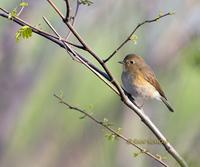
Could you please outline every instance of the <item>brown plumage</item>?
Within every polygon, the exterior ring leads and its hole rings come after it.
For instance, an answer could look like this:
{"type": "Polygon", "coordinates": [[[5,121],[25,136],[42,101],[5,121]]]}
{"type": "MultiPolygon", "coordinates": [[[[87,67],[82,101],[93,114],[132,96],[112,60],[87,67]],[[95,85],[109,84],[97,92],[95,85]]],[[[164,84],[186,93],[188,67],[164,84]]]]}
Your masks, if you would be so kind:
{"type": "Polygon", "coordinates": [[[163,101],[170,111],[174,111],[167,101],[167,99],[158,81],[157,80],[155,75],[153,71],[150,66],[149,66],[145,63],[143,58],[137,55],[133,54],[129,54],[124,58],[123,62],[120,62],[123,64],[122,81],[126,91],[135,97],[150,98],[155,98],[155,99],[163,101]]]}

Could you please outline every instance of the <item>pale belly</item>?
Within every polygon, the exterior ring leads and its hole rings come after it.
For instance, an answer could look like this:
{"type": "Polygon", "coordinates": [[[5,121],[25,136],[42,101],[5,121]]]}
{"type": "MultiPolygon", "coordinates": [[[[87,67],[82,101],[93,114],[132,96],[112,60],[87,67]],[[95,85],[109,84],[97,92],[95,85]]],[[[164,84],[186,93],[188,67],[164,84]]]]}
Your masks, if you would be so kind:
{"type": "Polygon", "coordinates": [[[146,82],[139,82],[139,83],[134,80],[135,79],[134,76],[131,75],[126,73],[127,72],[123,72],[121,77],[123,85],[126,91],[132,95],[133,97],[138,98],[146,99],[150,98],[154,98],[158,100],[160,100],[160,95],[159,93],[150,83],[146,82]]]}

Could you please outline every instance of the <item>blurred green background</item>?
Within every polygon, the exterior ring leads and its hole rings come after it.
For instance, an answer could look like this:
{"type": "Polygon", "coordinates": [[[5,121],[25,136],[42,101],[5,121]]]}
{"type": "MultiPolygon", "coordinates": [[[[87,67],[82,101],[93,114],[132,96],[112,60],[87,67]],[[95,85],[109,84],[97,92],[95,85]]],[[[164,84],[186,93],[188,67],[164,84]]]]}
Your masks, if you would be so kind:
{"type": "MultiPolygon", "coordinates": [[[[121,127],[123,134],[130,138],[142,140],[155,139],[154,135],[143,125],[138,117],[125,107],[120,100],[111,90],[84,67],[70,58],[63,49],[35,34],[28,40],[15,41],[15,33],[20,27],[8,20],[0,17],[0,152],[0,167],[7,167],[123,167],[135,166],[139,167],[150,166],[158,167],[162,166],[145,155],[132,156],[139,151],[120,140],[116,141],[108,141],[105,137],[106,132],[89,119],[79,120],[81,114],[68,110],[54,98],[53,94],[63,92],[66,101],[87,110],[100,119],[106,118],[113,123],[115,127],[121,127]]],[[[115,0],[103,1],[93,0],[94,4],[90,6],[81,6],[75,27],[80,34],[100,57],[105,58],[122,42],[139,22],[156,17],[161,12],[175,12],[175,15],[166,17],[156,22],[141,27],[137,32],[138,40],[136,45],[131,41],[107,64],[120,83],[121,66],[117,62],[123,59],[127,53],[137,53],[143,56],[148,63],[152,66],[170,102],[175,109],[175,113],[170,113],[164,105],[156,101],[152,101],[145,104],[145,112],[159,128],[176,149],[192,167],[200,167],[200,114],[199,110],[200,86],[200,0],[155,1],[151,0],[115,0]]],[[[21,17],[33,25],[46,31],[50,31],[42,19],[45,15],[62,35],[66,35],[68,30],[46,1],[38,0],[39,1],[29,0],[29,6],[24,9],[21,17]]],[[[173,167],[178,166],[161,145],[151,145],[143,144],[142,146],[165,157],[168,164],[173,167]]],[[[20,0],[1,0],[0,6],[10,11],[19,4],[20,0]]],[[[65,11],[64,1],[54,0],[63,12],[65,11]]]]}

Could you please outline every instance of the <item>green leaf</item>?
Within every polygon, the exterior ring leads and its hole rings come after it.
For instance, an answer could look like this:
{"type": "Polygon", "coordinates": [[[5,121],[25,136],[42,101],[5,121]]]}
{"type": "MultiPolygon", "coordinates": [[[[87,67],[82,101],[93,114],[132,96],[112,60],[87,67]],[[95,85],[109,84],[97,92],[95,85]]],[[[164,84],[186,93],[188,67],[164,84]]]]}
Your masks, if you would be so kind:
{"type": "Polygon", "coordinates": [[[23,7],[27,7],[28,6],[28,2],[21,2],[19,6],[23,7]]]}
{"type": "Polygon", "coordinates": [[[79,117],[79,119],[83,119],[87,117],[87,115],[85,113],[83,116],[79,117]]]}
{"type": "Polygon", "coordinates": [[[119,134],[121,134],[122,128],[119,128],[115,131],[119,134]]]}
{"type": "Polygon", "coordinates": [[[86,5],[89,6],[93,4],[93,2],[89,0],[79,0],[80,4],[86,5]]]}
{"type": "Polygon", "coordinates": [[[21,36],[21,34],[18,30],[16,33],[16,36],[15,37],[17,42],[18,42],[21,36]]]}
{"type": "Polygon", "coordinates": [[[158,154],[156,154],[156,157],[160,160],[162,160],[162,156],[158,154]]]}
{"type": "Polygon", "coordinates": [[[93,110],[94,108],[94,107],[91,103],[88,107],[88,110],[93,110]]]}
{"type": "Polygon", "coordinates": [[[136,157],[141,153],[135,153],[134,151],[133,156],[136,157]]]}
{"type": "Polygon", "coordinates": [[[112,133],[107,133],[106,135],[105,133],[105,136],[109,141],[113,141],[117,139],[117,135],[116,135],[112,133]]]}
{"type": "Polygon", "coordinates": [[[135,45],[137,44],[138,36],[134,34],[130,37],[131,42],[132,40],[135,45]]]}
{"type": "Polygon", "coordinates": [[[175,15],[175,12],[170,12],[170,15],[175,15]]]}
{"type": "Polygon", "coordinates": [[[17,16],[17,9],[16,8],[14,9],[9,13],[8,18],[11,19],[12,19],[12,18],[17,16]]]}
{"type": "Polygon", "coordinates": [[[147,152],[147,150],[145,149],[143,150],[142,150],[139,152],[133,152],[133,156],[135,157],[139,156],[139,155],[147,152]]]}
{"type": "Polygon", "coordinates": [[[15,37],[17,42],[21,39],[19,38],[27,39],[31,37],[32,35],[32,29],[28,26],[24,26],[22,27],[16,32],[16,36],[15,37]]]}
{"type": "Polygon", "coordinates": [[[164,14],[162,13],[164,12],[160,11],[158,17],[159,18],[164,14]]]}
{"type": "Polygon", "coordinates": [[[106,118],[104,118],[103,121],[104,124],[107,124],[108,123],[108,119],[106,118]]]}
{"type": "Polygon", "coordinates": [[[113,124],[109,122],[107,118],[104,118],[102,122],[103,125],[108,127],[113,125],[113,124]]]}

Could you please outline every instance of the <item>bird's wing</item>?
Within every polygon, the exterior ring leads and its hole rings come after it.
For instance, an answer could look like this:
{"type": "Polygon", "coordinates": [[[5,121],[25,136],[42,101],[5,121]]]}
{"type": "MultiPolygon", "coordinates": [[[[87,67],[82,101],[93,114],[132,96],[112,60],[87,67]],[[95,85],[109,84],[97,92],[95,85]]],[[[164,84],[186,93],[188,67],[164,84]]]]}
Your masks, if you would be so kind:
{"type": "Polygon", "coordinates": [[[167,99],[163,91],[164,90],[162,90],[160,85],[156,79],[156,77],[152,69],[147,65],[145,66],[141,69],[143,74],[144,74],[144,76],[145,80],[149,82],[150,84],[154,86],[161,96],[167,100],[167,99]]]}

